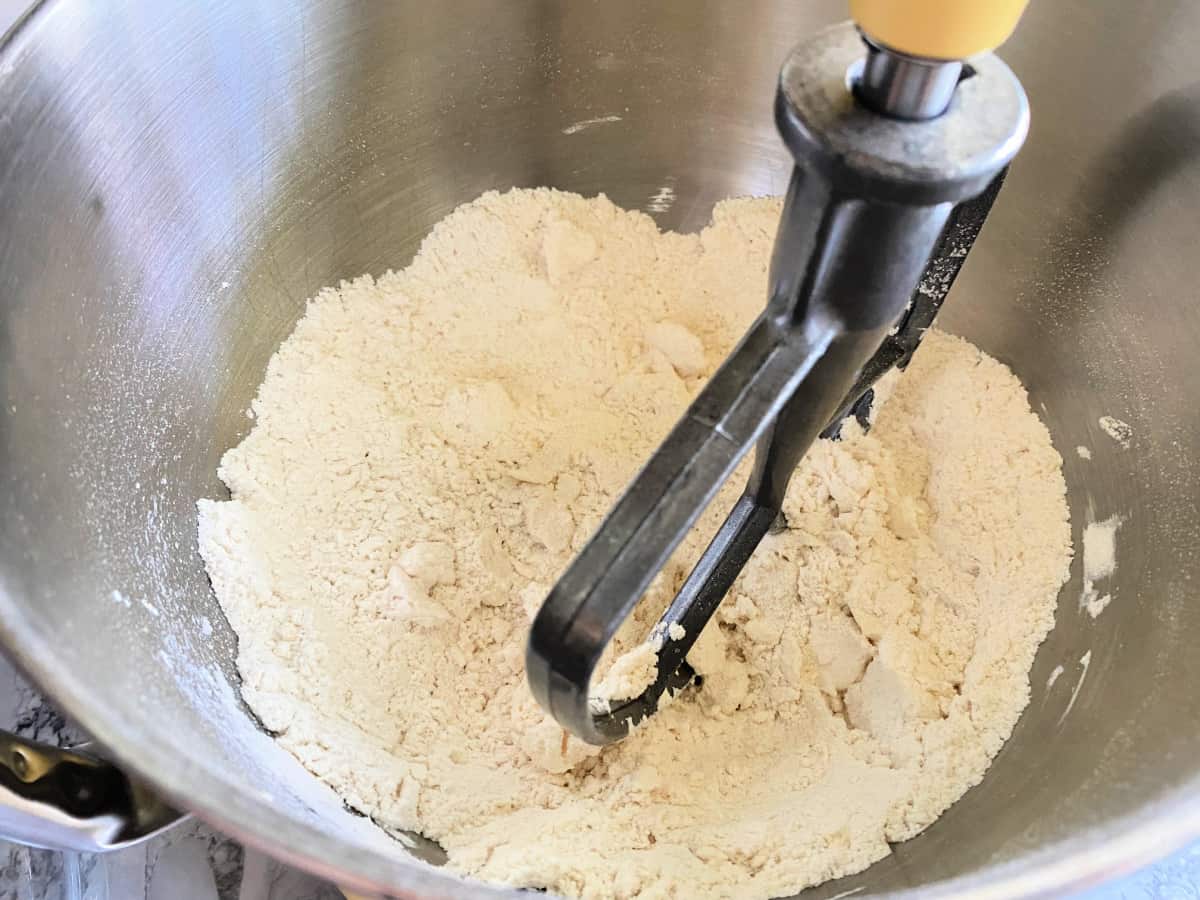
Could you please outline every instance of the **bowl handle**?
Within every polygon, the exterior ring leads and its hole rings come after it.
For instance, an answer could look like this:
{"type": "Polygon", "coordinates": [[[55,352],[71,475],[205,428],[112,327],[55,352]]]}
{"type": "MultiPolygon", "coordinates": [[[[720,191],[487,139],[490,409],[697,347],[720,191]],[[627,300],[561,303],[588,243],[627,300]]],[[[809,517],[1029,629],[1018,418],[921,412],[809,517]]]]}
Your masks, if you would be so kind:
{"type": "Polygon", "coordinates": [[[63,749],[25,739],[6,731],[0,731],[0,833],[5,839],[42,848],[88,852],[104,852],[123,848],[145,839],[180,821],[185,816],[163,801],[151,787],[85,748],[63,749]]]}

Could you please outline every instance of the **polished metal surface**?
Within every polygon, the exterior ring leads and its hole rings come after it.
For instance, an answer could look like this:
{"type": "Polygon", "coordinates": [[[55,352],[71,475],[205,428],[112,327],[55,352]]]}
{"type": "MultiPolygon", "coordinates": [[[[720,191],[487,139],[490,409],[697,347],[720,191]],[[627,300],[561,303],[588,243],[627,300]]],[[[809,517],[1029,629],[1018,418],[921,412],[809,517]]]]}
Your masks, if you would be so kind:
{"type": "MultiPolygon", "coordinates": [[[[251,424],[244,414],[270,355],[320,285],[405,264],[429,226],[459,203],[491,188],[547,184],[650,210],[664,226],[697,229],[721,196],[785,191],[792,160],[775,135],[770,105],[778,67],[792,44],[845,14],[840,2],[798,5],[784,0],[577,3],[470,0],[367,2],[244,0],[195,4],[99,0],[44,4],[0,50],[0,546],[0,633],[9,652],[111,751],[183,805],[258,847],[362,889],[384,886],[411,896],[501,896],[412,861],[404,849],[343,809],[272,744],[236,700],[235,640],[212,597],[195,551],[195,498],[221,495],[215,463],[251,424]]],[[[1195,226],[1200,200],[1200,6],[1177,0],[1145,10],[1112,0],[1034,3],[1003,53],[1030,94],[1035,126],[940,319],[1016,369],[1063,455],[1077,543],[1086,522],[1120,515],[1111,605],[1095,620],[1080,608],[1080,563],[1062,594],[1056,626],[1033,664],[1031,704],[984,780],[924,833],[866,872],[804,894],[817,900],[838,894],[1015,897],[1088,884],[1166,853],[1200,831],[1200,608],[1200,503],[1195,226]],[[1101,415],[1130,424],[1127,449],[1100,429],[1101,415]]]]}
{"type": "Polygon", "coordinates": [[[893,348],[906,337],[916,341],[933,320],[927,294],[948,291],[988,210],[972,203],[966,215],[978,223],[972,233],[949,218],[968,190],[982,191],[989,207],[1002,178],[996,177],[1011,160],[1028,130],[1028,108],[1018,83],[1004,64],[990,58],[941,128],[915,123],[897,129],[895,118],[865,107],[843,80],[850,61],[861,59],[861,40],[848,21],[824,30],[794,48],[784,66],[776,101],[776,120],[796,163],[774,243],[764,310],[710,378],[549,592],[530,627],[525,671],[532,694],[563,728],[595,746],[616,742],[657,709],[661,696],[687,687],[696,675],[685,658],[765,534],[779,518],[793,470],[817,437],[831,430],[874,382],[859,386],[860,372],[879,376],[898,360],[893,348]],[[639,694],[615,705],[591,695],[591,680],[609,643],[751,447],[755,462],[746,487],[655,625],[657,678],[639,694]],[[953,140],[961,133],[992,138],[993,147],[953,140]],[[912,334],[896,334],[904,312],[918,313],[907,318],[912,334]],[[953,260],[931,258],[938,246],[953,260]],[[986,180],[962,178],[974,168],[986,180]],[[1011,113],[1004,129],[997,111],[1011,113]]]}
{"type": "Polygon", "coordinates": [[[902,119],[915,120],[927,120],[942,115],[950,105],[963,70],[962,61],[930,60],[911,57],[866,40],[867,52],[860,69],[856,67],[852,76],[858,94],[863,101],[876,110],[902,119]]]}
{"type": "Polygon", "coordinates": [[[82,747],[64,749],[36,742],[0,730],[0,833],[4,838],[39,847],[95,853],[121,849],[147,839],[179,822],[184,816],[160,800],[155,790],[82,747]]]}

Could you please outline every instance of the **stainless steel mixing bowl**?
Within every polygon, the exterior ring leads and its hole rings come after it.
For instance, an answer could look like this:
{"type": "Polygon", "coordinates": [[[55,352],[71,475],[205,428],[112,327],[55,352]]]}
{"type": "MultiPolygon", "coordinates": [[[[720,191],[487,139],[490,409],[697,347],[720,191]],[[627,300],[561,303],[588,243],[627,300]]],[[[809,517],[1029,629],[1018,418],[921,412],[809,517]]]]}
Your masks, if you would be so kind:
{"type": "MultiPolygon", "coordinates": [[[[496,896],[424,865],[342,806],[265,737],[238,699],[233,636],[212,595],[195,550],[195,498],[222,495],[217,460],[251,425],[244,413],[268,359],[317,288],[350,276],[404,265],[432,222],[486,189],[547,184],[650,210],[664,227],[698,229],[719,197],[782,191],[790,164],[769,115],[777,67],[792,42],[845,13],[840,2],[459,0],[232,0],[207,3],[63,0],[42,5],[8,36],[0,57],[0,629],[6,649],[90,732],[174,799],[249,843],[347,884],[417,896],[496,896]]],[[[1033,671],[1033,701],[986,778],[927,831],[866,872],[807,894],[1011,897],[1079,886],[1152,859],[1200,833],[1200,539],[1195,455],[1200,447],[1200,311],[1195,296],[1200,195],[1200,6],[1181,0],[1143,6],[1095,0],[1036,1],[1004,55],[1025,82],[1035,114],[1031,137],[945,311],[944,323],[1010,364],[1025,381],[1065,460],[1077,544],[1085,522],[1120,515],[1112,605],[1095,620],[1080,610],[1080,564],[1033,671]],[[1102,415],[1132,426],[1127,448],[1099,428],[1102,415]]]]}

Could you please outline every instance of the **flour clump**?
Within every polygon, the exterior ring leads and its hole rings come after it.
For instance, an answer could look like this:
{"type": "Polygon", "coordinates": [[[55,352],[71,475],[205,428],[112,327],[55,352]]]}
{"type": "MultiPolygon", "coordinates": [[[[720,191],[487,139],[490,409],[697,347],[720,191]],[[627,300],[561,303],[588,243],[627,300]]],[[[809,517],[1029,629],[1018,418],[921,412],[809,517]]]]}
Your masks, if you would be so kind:
{"type": "MultiPolygon", "coordinates": [[[[322,290],[271,362],[254,406],[255,428],[219,467],[232,499],[200,502],[200,546],[218,598],[237,633],[244,699],[290,753],[384,829],[418,831],[446,848],[450,869],[484,880],[584,897],[777,897],[863,868],[930,823],[982,776],[1028,700],[1031,659],[1050,627],[1072,552],[1061,460],[1012,372],[961,339],[931,331],[909,369],[879,391],[889,395],[869,432],[848,421],[840,441],[815,444],[794,477],[785,505],[786,530],[768,536],[688,656],[704,684],[677,697],[626,741],[601,750],[570,738],[535,704],[524,681],[523,650],[529,621],[557,576],[764,304],[778,200],[727,200],[700,234],[661,233],[648,216],[550,189],[487,194],[437,224],[408,268],[322,290]]],[[[609,697],[637,689],[653,663],[651,626],[726,511],[743,479],[737,475],[622,629],[605,680],[609,697]]]]}

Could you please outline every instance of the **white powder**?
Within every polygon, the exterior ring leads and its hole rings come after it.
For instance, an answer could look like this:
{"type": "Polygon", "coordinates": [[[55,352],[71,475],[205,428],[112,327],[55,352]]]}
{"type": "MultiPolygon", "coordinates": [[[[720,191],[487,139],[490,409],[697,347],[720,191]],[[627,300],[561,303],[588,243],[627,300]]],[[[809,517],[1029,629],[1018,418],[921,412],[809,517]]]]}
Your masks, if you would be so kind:
{"type": "Polygon", "coordinates": [[[657,213],[661,214],[669,211],[675,202],[676,196],[673,185],[670,182],[661,186],[651,197],[645,206],[646,212],[657,213]]]}
{"type": "Polygon", "coordinates": [[[1047,680],[1046,685],[1047,690],[1053,687],[1059,677],[1063,674],[1064,670],[1063,666],[1059,664],[1052,670],[1047,680]]]}
{"type": "Polygon", "coordinates": [[[605,124],[621,122],[623,117],[619,115],[607,115],[605,116],[582,120],[562,129],[562,134],[567,135],[573,135],[592,127],[605,124]]]}
{"type": "Polygon", "coordinates": [[[1080,599],[1080,605],[1094,620],[1112,601],[1112,593],[1101,593],[1096,583],[1111,578],[1116,568],[1115,537],[1121,522],[1120,517],[1115,515],[1101,522],[1091,522],[1085,527],[1083,535],[1083,588],[1080,599]]]}
{"type": "MultiPolygon", "coordinates": [[[[245,700],[303,764],[386,829],[416,829],[446,847],[450,868],[479,878],[585,897],[772,897],[862,869],[929,824],[982,775],[1028,701],[1032,655],[1050,627],[1071,552],[1061,461],[1012,372],[959,339],[932,331],[868,434],[847,422],[844,440],[815,445],[796,474],[785,505],[788,529],[767,538],[688,657],[705,682],[680,696],[627,740],[601,751],[570,739],[531,700],[522,668],[527,624],[552,582],[764,303],[769,257],[780,207],[775,200],[725,202],[701,235],[659,233],[650,217],[608,203],[540,189],[486,195],[437,225],[409,269],[323,291],[272,361],[255,405],[256,427],[220,466],[233,500],[200,503],[200,545],[218,596],[238,634],[245,700]]],[[[643,679],[649,628],[739,490],[744,473],[727,489],[621,633],[609,682],[643,679]]]]}
{"type": "Polygon", "coordinates": [[[1123,448],[1129,448],[1133,435],[1133,429],[1129,424],[1120,419],[1107,415],[1099,418],[1098,423],[1103,431],[1123,448]]]}
{"type": "Polygon", "coordinates": [[[1067,705],[1057,721],[1058,726],[1062,724],[1073,708],[1081,690],[1089,669],[1091,658],[1091,650],[1087,650],[1081,657],[1079,661],[1080,673],[1078,680],[1073,689],[1067,705]]]}

